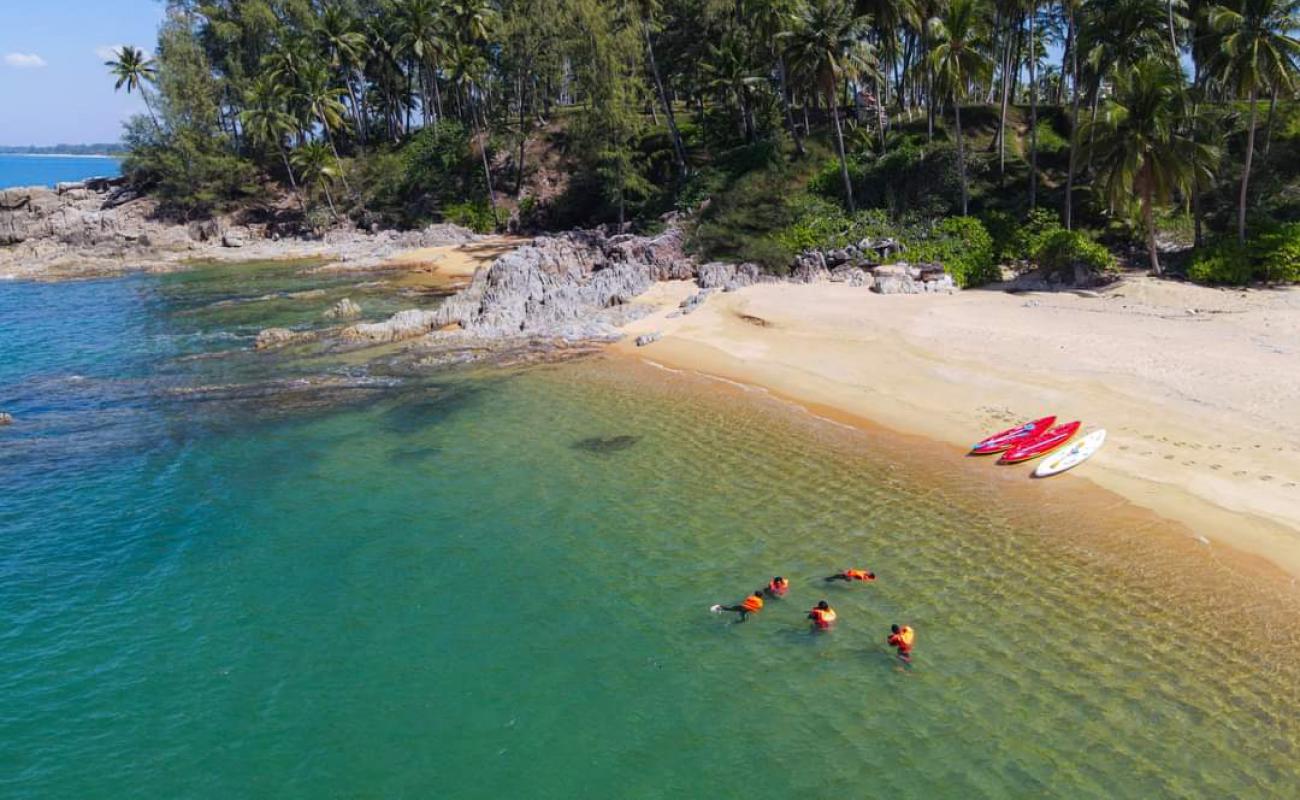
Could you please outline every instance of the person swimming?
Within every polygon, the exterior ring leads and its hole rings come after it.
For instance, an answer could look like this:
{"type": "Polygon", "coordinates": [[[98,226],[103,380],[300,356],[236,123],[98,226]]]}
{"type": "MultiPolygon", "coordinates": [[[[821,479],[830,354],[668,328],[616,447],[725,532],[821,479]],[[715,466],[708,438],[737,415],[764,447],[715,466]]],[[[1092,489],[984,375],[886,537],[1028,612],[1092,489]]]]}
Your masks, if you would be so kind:
{"type": "Polygon", "coordinates": [[[770,597],[783,597],[787,594],[789,587],[789,580],[781,576],[775,576],[769,583],[764,592],[770,597]]]}
{"type": "Polygon", "coordinates": [[[750,614],[755,614],[762,610],[764,605],[763,594],[763,590],[759,589],[740,603],[732,606],[721,606],[717,607],[717,611],[730,611],[737,612],[740,617],[740,621],[745,621],[750,614]]]}
{"type": "Polygon", "coordinates": [[[808,613],[807,618],[813,621],[814,629],[822,631],[828,631],[837,618],[836,612],[830,607],[827,601],[822,600],[808,613]]]}
{"type": "Polygon", "coordinates": [[[823,579],[827,582],[840,581],[850,582],[854,581],[871,582],[876,580],[876,574],[870,571],[850,568],[834,575],[828,576],[823,579]]]}
{"type": "Polygon", "coordinates": [[[915,639],[915,632],[910,626],[894,624],[891,627],[891,634],[887,640],[887,644],[896,648],[898,658],[905,663],[911,663],[911,654],[915,639]]]}

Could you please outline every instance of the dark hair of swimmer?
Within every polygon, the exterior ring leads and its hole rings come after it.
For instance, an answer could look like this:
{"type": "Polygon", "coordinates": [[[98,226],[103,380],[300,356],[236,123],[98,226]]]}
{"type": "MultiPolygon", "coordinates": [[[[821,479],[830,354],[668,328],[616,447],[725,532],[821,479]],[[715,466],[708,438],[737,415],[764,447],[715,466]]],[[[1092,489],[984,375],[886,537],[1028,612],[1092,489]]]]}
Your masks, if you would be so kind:
{"type": "Polygon", "coordinates": [[[897,624],[891,624],[891,632],[896,634],[900,632],[900,626],[897,624]]]}
{"type": "Polygon", "coordinates": [[[829,609],[829,605],[827,601],[823,600],[818,603],[817,608],[823,610],[829,609]]]}

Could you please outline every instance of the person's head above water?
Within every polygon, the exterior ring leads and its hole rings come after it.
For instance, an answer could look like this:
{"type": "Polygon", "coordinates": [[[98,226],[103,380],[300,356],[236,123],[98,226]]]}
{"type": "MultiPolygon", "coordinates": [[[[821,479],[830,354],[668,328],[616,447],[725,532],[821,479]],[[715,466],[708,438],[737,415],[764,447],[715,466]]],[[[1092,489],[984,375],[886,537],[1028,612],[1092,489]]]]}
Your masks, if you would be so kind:
{"type": "Polygon", "coordinates": [[[896,634],[900,632],[900,626],[897,624],[891,624],[891,632],[896,634]]]}
{"type": "Polygon", "coordinates": [[[773,579],[773,583],[778,584],[784,583],[785,579],[781,576],[775,576],[773,579]]]}
{"type": "Polygon", "coordinates": [[[821,610],[828,610],[829,606],[828,601],[823,600],[818,603],[817,608],[821,610]]]}
{"type": "Polygon", "coordinates": [[[868,579],[874,580],[876,577],[875,573],[872,571],[867,571],[866,575],[867,575],[868,579]]]}

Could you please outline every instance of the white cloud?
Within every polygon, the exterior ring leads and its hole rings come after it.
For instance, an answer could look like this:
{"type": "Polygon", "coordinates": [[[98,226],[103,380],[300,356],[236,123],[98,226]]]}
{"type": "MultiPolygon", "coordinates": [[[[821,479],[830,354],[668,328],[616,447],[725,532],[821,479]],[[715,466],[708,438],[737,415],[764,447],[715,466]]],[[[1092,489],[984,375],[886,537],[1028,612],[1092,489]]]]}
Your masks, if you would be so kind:
{"type": "Polygon", "coordinates": [[[47,66],[47,62],[37,54],[31,54],[12,52],[4,55],[3,60],[6,65],[16,68],[38,68],[47,66]]]}

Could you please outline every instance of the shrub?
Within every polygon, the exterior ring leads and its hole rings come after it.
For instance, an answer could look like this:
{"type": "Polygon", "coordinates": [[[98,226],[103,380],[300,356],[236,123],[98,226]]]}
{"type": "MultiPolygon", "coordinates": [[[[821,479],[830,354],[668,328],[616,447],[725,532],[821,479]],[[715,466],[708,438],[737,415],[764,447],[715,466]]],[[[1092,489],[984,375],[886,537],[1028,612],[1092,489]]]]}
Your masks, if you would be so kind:
{"type": "Polygon", "coordinates": [[[1008,243],[1008,257],[1023,260],[1037,260],[1037,256],[1045,242],[1058,234],[1063,229],[1058,215],[1055,211],[1043,208],[1035,208],[1028,213],[1023,221],[1015,230],[1008,243]]]}
{"type": "Polygon", "coordinates": [[[488,233],[494,231],[497,226],[492,210],[488,203],[483,201],[471,201],[445,205],[442,210],[443,218],[447,221],[470,229],[477,233],[488,233]]]}
{"type": "Polygon", "coordinates": [[[921,234],[916,238],[905,241],[907,247],[906,256],[910,262],[940,262],[960,287],[977,286],[997,280],[1000,276],[994,260],[993,239],[979,220],[973,217],[949,217],[942,220],[929,231],[921,234]]]}
{"type": "Polygon", "coordinates": [[[1248,248],[1241,245],[1235,240],[1225,239],[1195,250],[1187,273],[1189,278],[1198,283],[1214,285],[1218,284],[1241,285],[1251,282],[1254,272],[1254,267],[1248,248]]]}
{"type": "Polygon", "coordinates": [[[1081,231],[1058,229],[1045,235],[1038,244],[1032,258],[1042,269],[1049,273],[1073,273],[1077,270],[1081,269],[1096,273],[1110,271],[1116,268],[1117,262],[1113,255],[1102,245],[1094,241],[1081,231]]]}
{"type": "Polygon", "coordinates": [[[1300,282],[1300,223],[1289,223],[1260,234],[1252,249],[1258,261],[1257,277],[1270,282],[1300,282]]]}
{"type": "Polygon", "coordinates": [[[1287,223],[1266,228],[1256,233],[1244,247],[1232,239],[1222,239],[1195,252],[1187,273],[1189,278],[1198,283],[1224,285],[1244,285],[1257,280],[1272,282],[1300,282],[1300,223],[1287,223]]]}
{"type": "Polygon", "coordinates": [[[1052,155],[1064,153],[1069,150],[1069,139],[1057,132],[1049,116],[1039,119],[1036,128],[1037,149],[1040,155],[1052,155]]]}
{"type": "Polygon", "coordinates": [[[835,247],[842,245],[851,222],[839,206],[819,197],[803,194],[796,197],[789,205],[789,211],[793,219],[790,223],[773,234],[773,239],[791,253],[796,253],[806,249],[835,247]]]}

